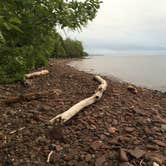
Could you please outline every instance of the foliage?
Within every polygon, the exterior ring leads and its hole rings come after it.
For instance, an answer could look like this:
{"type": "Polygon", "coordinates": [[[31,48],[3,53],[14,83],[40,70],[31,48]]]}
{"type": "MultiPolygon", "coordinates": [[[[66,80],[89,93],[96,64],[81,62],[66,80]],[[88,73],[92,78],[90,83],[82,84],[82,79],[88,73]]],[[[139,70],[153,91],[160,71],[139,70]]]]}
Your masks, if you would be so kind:
{"type": "MultiPolygon", "coordinates": [[[[64,28],[69,28],[73,30],[80,29],[88,23],[88,21],[92,21],[95,16],[100,4],[99,0],[90,0],[80,1],[74,0],[70,1],[60,0],[0,0],[0,82],[10,82],[23,79],[25,73],[30,70],[47,64],[48,59],[56,49],[53,47],[57,44],[57,50],[61,49],[62,55],[65,55],[66,50],[62,49],[58,45],[60,38],[56,30],[57,27],[64,28]]],[[[80,47],[80,43],[76,42],[76,47],[80,47]]],[[[68,50],[66,54],[71,54],[68,50]]]]}
{"type": "Polygon", "coordinates": [[[69,38],[68,38],[64,40],[60,37],[59,37],[57,41],[55,43],[55,49],[53,53],[52,57],[57,57],[70,58],[79,57],[88,56],[88,55],[85,51],[84,53],[84,49],[82,44],[83,43],[77,40],[73,40],[69,38]]]}
{"type": "Polygon", "coordinates": [[[55,53],[54,51],[53,54],[54,52],[53,57],[71,57],[69,58],[79,57],[88,56],[88,55],[85,51],[84,53],[84,49],[82,44],[83,43],[77,40],[73,40],[69,38],[65,39],[67,40],[62,40],[62,38],[60,42],[58,42],[58,50],[57,48],[55,53]]]}

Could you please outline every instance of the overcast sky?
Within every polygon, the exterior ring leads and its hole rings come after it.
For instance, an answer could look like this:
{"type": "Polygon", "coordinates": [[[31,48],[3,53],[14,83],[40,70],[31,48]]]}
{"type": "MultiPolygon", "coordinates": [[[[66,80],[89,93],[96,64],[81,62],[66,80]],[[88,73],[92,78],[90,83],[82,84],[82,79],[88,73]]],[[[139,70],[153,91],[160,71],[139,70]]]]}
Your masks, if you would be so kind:
{"type": "Polygon", "coordinates": [[[97,16],[93,22],[89,23],[87,27],[83,29],[82,33],[73,32],[75,33],[70,33],[69,37],[83,41],[86,50],[95,53],[107,52],[112,51],[129,51],[127,50],[136,51],[134,50],[141,51],[145,51],[149,50],[154,51],[166,51],[166,0],[103,0],[104,3],[102,4],[97,16]]]}

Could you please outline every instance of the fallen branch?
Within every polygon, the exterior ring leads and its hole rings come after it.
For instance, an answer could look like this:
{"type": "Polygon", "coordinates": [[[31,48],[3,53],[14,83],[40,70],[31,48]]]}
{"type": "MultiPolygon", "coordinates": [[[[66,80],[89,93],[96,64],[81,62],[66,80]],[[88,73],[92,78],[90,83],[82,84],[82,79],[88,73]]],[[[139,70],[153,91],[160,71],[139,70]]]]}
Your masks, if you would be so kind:
{"type": "Polygon", "coordinates": [[[47,70],[40,70],[42,71],[32,72],[34,73],[25,74],[25,78],[29,79],[37,76],[44,75],[48,74],[50,72],[47,70]]]}
{"type": "Polygon", "coordinates": [[[47,159],[47,163],[51,162],[50,161],[51,155],[52,155],[54,151],[50,151],[50,153],[48,155],[47,159]]]}
{"type": "Polygon", "coordinates": [[[70,119],[80,111],[84,108],[94,103],[99,100],[102,96],[104,91],[106,90],[107,86],[107,82],[99,76],[95,76],[95,80],[97,80],[100,84],[95,92],[96,93],[92,96],[81,101],[73,106],[68,110],[58,115],[50,120],[50,124],[51,122],[52,124],[56,122],[59,123],[64,123],[70,119]]]}
{"type": "Polygon", "coordinates": [[[33,92],[27,93],[17,96],[12,96],[5,99],[2,101],[5,102],[7,104],[9,104],[23,101],[27,101],[39,99],[44,97],[45,96],[49,95],[49,96],[54,94],[58,95],[62,93],[63,92],[59,89],[52,89],[54,90],[49,90],[38,92],[33,92]]]}

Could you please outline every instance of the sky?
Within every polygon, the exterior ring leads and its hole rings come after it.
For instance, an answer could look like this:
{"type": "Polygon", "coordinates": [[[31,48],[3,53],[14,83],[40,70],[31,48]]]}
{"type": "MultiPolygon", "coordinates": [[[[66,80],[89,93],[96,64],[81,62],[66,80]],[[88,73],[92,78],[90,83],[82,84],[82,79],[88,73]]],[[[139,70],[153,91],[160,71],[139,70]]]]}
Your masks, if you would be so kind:
{"type": "Polygon", "coordinates": [[[117,52],[121,51],[122,52],[134,51],[155,52],[166,52],[166,0],[103,0],[103,3],[97,14],[96,18],[85,27],[80,33],[76,32],[67,32],[67,36],[76,39],[81,40],[83,43],[86,51],[97,54],[104,53],[117,52]]]}

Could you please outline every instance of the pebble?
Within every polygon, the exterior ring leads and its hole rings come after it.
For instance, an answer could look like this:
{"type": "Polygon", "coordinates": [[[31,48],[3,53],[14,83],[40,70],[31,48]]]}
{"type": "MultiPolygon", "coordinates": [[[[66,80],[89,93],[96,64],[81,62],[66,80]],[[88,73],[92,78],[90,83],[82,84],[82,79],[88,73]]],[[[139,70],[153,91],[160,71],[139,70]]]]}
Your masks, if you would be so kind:
{"type": "Polygon", "coordinates": [[[93,150],[97,150],[100,149],[103,145],[102,141],[95,141],[90,145],[93,150]]]}
{"type": "Polygon", "coordinates": [[[113,125],[118,125],[118,121],[115,119],[113,119],[112,124],[113,125]]]}
{"type": "Polygon", "coordinates": [[[125,129],[124,127],[125,131],[130,133],[134,131],[136,129],[132,127],[125,127],[125,129]]]}
{"type": "Polygon", "coordinates": [[[113,134],[118,130],[114,127],[109,127],[108,129],[109,133],[113,134]]]}

